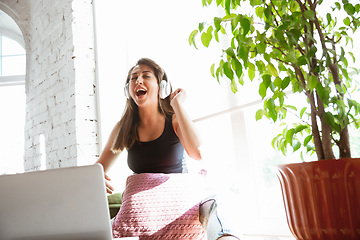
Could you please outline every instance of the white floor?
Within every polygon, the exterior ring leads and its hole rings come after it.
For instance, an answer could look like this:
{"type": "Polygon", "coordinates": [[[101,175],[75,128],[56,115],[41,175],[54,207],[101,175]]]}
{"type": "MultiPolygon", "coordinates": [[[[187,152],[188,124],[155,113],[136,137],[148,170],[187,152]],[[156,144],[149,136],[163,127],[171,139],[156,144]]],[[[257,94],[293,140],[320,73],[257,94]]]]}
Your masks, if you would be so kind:
{"type": "Polygon", "coordinates": [[[240,240],[297,240],[293,237],[287,236],[254,236],[244,235],[242,239],[240,240]]]}

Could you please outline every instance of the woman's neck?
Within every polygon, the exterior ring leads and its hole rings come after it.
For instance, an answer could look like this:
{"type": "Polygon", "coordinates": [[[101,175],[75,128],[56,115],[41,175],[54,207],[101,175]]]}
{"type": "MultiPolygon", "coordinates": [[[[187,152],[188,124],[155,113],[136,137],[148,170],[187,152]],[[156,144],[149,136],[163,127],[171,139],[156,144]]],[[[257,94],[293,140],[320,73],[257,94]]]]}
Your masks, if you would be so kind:
{"type": "Polygon", "coordinates": [[[139,108],[139,111],[140,125],[144,126],[156,124],[158,123],[165,118],[165,116],[159,112],[157,105],[156,108],[154,107],[139,108]]]}

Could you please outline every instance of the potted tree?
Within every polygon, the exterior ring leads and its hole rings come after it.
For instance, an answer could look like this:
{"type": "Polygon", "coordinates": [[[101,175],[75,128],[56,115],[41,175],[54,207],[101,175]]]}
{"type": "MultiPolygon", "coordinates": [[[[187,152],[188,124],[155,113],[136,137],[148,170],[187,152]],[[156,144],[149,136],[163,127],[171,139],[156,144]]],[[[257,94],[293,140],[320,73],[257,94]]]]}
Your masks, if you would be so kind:
{"type": "Polygon", "coordinates": [[[203,22],[189,35],[189,43],[196,48],[196,40],[199,36],[202,44],[207,48],[213,39],[224,45],[220,37],[225,34],[230,40],[219,60],[210,67],[211,75],[218,80],[222,77],[229,78],[233,93],[237,92],[237,86],[248,80],[253,81],[256,77],[259,81],[259,94],[264,101],[263,108],[256,112],[256,120],[265,117],[275,122],[285,120],[289,110],[298,115],[299,123],[292,125],[285,125],[284,130],[272,140],[273,147],[285,154],[288,150],[304,152],[308,154],[316,154],[318,161],[281,165],[277,166],[277,175],[281,184],[289,228],[297,239],[360,239],[360,160],[352,158],[349,137],[349,126],[359,128],[360,103],[351,97],[357,89],[358,83],[353,75],[358,74],[358,70],[350,66],[355,60],[355,55],[351,51],[351,47],[357,39],[352,39],[360,24],[360,5],[358,1],[340,0],[329,1],[315,0],[202,0],[203,6],[215,4],[224,11],[224,17],[215,17],[213,21],[208,23],[203,22]],[[307,107],[292,106],[287,103],[288,93],[302,93],[307,107]],[[333,153],[337,147],[338,157],[333,153]],[[329,12],[322,13],[326,6],[329,12]]]}

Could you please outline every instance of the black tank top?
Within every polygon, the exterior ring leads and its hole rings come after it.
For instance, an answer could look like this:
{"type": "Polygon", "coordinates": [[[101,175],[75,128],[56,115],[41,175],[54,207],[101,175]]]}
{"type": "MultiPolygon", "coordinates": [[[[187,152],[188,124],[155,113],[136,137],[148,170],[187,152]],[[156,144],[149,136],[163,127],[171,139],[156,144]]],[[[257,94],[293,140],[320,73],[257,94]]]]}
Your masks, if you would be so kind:
{"type": "Polygon", "coordinates": [[[175,133],[173,127],[172,122],[172,118],[166,118],[165,123],[165,127],[163,132],[160,137],[154,140],[147,142],[136,142],[128,151],[128,165],[131,170],[135,173],[179,173],[186,172],[186,167],[184,167],[183,158],[184,160],[184,149],[179,139],[175,133]]]}

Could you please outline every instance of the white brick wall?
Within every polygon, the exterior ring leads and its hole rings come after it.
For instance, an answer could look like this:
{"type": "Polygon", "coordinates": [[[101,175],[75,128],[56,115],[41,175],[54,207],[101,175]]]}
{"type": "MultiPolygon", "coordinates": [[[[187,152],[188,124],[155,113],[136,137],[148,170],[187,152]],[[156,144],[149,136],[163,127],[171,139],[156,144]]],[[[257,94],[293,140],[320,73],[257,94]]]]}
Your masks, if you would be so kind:
{"type": "Polygon", "coordinates": [[[98,144],[97,103],[94,44],[93,8],[91,0],[20,0],[16,1],[8,0],[1,0],[0,9],[6,6],[14,12],[14,20],[22,25],[22,29],[27,29],[24,34],[27,44],[27,82],[26,87],[27,97],[25,135],[25,171],[40,169],[40,162],[41,156],[39,138],[42,133],[45,137],[46,168],[53,168],[92,164],[97,160],[100,150],[98,144]]]}

